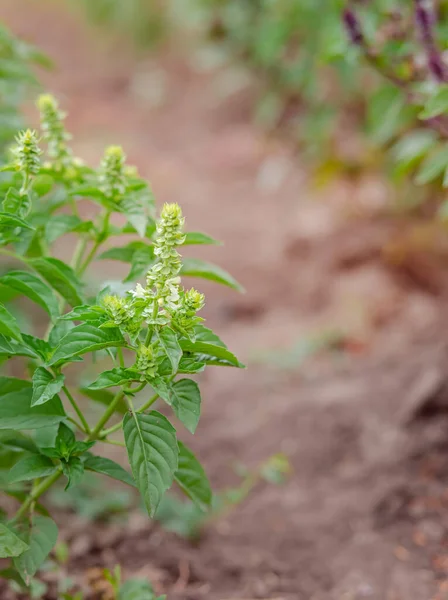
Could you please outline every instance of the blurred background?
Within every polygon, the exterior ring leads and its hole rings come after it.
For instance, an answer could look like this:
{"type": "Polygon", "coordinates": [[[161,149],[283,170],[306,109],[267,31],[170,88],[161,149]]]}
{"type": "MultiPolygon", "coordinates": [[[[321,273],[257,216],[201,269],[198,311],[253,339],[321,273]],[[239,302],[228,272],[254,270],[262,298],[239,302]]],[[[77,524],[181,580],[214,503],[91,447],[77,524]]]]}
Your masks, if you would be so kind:
{"type": "MultiPolygon", "coordinates": [[[[95,569],[120,563],[126,573],[147,577],[170,599],[270,600],[424,600],[448,598],[448,502],[446,373],[447,219],[443,181],[448,162],[444,132],[420,121],[422,107],[390,75],[386,57],[399,75],[428,85],[417,35],[412,34],[415,18],[412,0],[353,1],[366,38],[382,51],[370,56],[360,46],[342,0],[0,0],[0,114],[4,151],[18,126],[38,122],[32,98],[43,88],[55,94],[68,114],[67,127],[72,132],[74,152],[92,166],[98,164],[105,144],[122,144],[129,160],[152,184],[158,206],[167,201],[181,203],[190,230],[200,230],[224,242],[198,254],[224,267],[245,289],[245,294],[204,281],[207,321],[249,367],[244,371],[215,370],[203,376],[204,415],[192,446],[204,463],[218,497],[216,513],[205,517],[175,500],[165,502],[155,524],[147,521],[132,495],[120,488],[106,495],[97,480],[65,496],[56,492],[49,500],[64,514],[71,514],[61,538],[70,543],[70,555],[58,557],[46,584],[67,571],[68,586],[90,586],[92,598],[108,598],[95,579],[95,569]]],[[[102,261],[92,276],[107,282],[126,274],[116,262],[102,261]]],[[[448,46],[448,5],[436,1],[441,52],[448,46]]]]}

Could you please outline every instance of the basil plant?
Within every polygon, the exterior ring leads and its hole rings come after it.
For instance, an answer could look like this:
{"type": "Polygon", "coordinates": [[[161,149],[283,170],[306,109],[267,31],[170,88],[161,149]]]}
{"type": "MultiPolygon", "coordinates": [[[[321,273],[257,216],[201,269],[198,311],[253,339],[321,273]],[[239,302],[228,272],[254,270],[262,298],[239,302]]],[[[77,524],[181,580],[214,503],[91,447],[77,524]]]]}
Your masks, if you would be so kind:
{"type": "Polygon", "coordinates": [[[199,315],[205,301],[203,293],[182,287],[182,275],[203,277],[238,289],[237,281],[219,267],[196,259],[182,259],[179,249],[188,244],[212,244],[217,242],[204,234],[184,231],[184,218],[179,204],[165,204],[156,219],[153,195],[147,182],[140,178],[135,168],[126,164],[123,150],[118,145],[107,148],[98,170],[90,168],[72,154],[63,114],[53,96],[46,94],[38,98],[42,132],[28,130],[18,133],[10,161],[1,168],[0,251],[4,265],[0,278],[0,486],[17,506],[14,517],[9,510],[0,515],[0,558],[10,559],[12,565],[1,573],[28,586],[57,541],[58,529],[40,499],[61,478],[67,490],[79,483],[86,471],[97,472],[139,489],[149,515],[153,517],[164,494],[174,482],[204,511],[213,498],[204,469],[188,447],[188,436],[195,433],[201,413],[201,393],[193,377],[210,365],[241,368],[241,363],[199,315]],[[98,266],[91,263],[102,258],[129,263],[129,272],[119,286],[93,289],[98,266]],[[47,316],[34,329],[19,315],[23,295],[47,316]],[[103,455],[106,443],[125,446],[130,468],[126,469],[103,455]],[[73,254],[68,261],[55,255],[56,247],[63,251],[73,247],[73,254]],[[106,366],[106,370],[92,375],[93,364],[106,366]],[[87,201],[94,218],[84,218],[87,201]],[[168,404],[165,414],[156,409],[168,404]],[[178,430],[171,423],[174,414],[178,430]],[[59,243],[69,233],[69,241],[59,243]],[[83,373],[84,364],[90,380],[83,373]]]}

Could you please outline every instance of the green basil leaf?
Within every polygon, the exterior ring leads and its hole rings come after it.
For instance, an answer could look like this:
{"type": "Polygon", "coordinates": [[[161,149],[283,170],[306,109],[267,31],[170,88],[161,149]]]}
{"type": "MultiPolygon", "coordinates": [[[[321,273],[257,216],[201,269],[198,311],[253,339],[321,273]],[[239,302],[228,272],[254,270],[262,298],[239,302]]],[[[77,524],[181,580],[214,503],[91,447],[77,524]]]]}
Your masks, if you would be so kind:
{"type": "Polygon", "coordinates": [[[242,292],[244,289],[230,274],[220,267],[211,263],[198,259],[188,258],[184,259],[181,271],[181,275],[186,276],[198,277],[213,281],[242,292]]]}
{"type": "Polygon", "coordinates": [[[28,193],[20,194],[19,191],[13,188],[10,188],[7,193],[3,202],[3,208],[4,212],[16,215],[23,220],[28,215],[31,209],[31,200],[28,193]]]}
{"type": "Polygon", "coordinates": [[[198,342],[207,342],[225,348],[227,348],[226,344],[221,340],[217,334],[216,334],[210,329],[201,324],[197,324],[195,327],[195,340],[198,342]]]}
{"type": "Polygon", "coordinates": [[[21,228],[33,231],[35,229],[28,223],[22,219],[12,214],[5,212],[0,212],[0,232],[6,229],[12,229],[21,228]]]}
{"type": "Polygon", "coordinates": [[[128,222],[135,230],[141,238],[145,237],[148,227],[152,221],[152,217],[154,213],[155,203],[153,193],[147,182],[140,180],[132,184],[128,185],[125,196],[119,205],[118,210],[127,217],[128,222]]]}
{"type": "Polygon", "coordinates": [[[114,260],[123,262],[128,263],[132,263],[133,258],[136,252],[142,250],[146,250],[151,247],[143,241],[134,241],[122,247],[111,248],[102,253],[98,258],[101,259],[114,260]]]}
{"type": "Polygon", "coordinates": [[[81,291],[82,285],[75,274],[73,269],[58,259],[54,258],[40,258],[29,259],[28,263],[35,270],[72,306],[83,304],[81,291]]]}
{"type": "Polygon", "coordinates": [[[72,456],[77,456],[84,455],[90,448],[96,444],[96,441],[87,442],[81,441],[76,441],[72,451],[72,456]]]}
{"type": "Polygon", "coordinates": [[[171,364],[172,368],[172,373],[176,373],[178,368],[179,363],[182,356],[182,350],[179,343],[176,333],[169,327],[166,326],[157,331],[157,336],[161,345],[171,364]]]}
{"type": "Polygon", "coordinates": [[[403,92],[391,85],[382,85],[374,93],[369,96],[367,104],[367,131],[370,139],[378,145],[385,144],[399,133],[408,120],[408,113],[410,109],[406,106],[403,92]]]}
{"type": "Polygon", "coordinates": [[[17,321],[13,315],[0,303],[0,334],[1,334],[7,337],[11,337],[20,342],[22,339],[20,329],[18,325],[17,321]]]}
{"type": "Polygon", "coordinates": [[[135,481],[129,473],[121,466],[110,459],[89,454],[84,462],[84,468],[91,471],[108,476],[131,486],[136,487],[135,481]]]}
{"type": "Polygon", "coordinates": [[[120,588],[117,600],[161,600],[156,598],[153,588],[150,583],[146,580],[131,579],[125,582],[120,588]]]}
{"type": "Polygon", "coordinates": [[[204,371],[206,365],[202,362],[199,362],[195,359],[188,357],[183,356],[179,362],[178,373],[183,374],[196,374],[204,371]]]}
{"type": "Polygon", "coordinates": [[[145,238],[146,229],[148,222],[148,215],[146,209],[137,201],[136,195],[129,195],[123,199],[120,205],[120,212],[125,215],[128,221],[135,229],[138,234],[141,238],[145,238]]]}
{"type": "Polygon", "coordinates": [[[64,362],[73,357],[79,356],[91,352],[112,347],[120,347],[126,345],[126,343],[118,328],[110,328],[102,329],[89,324],[83,324],[75,327],[68,332],[60,341],[54,352],[49,364],[52,365],[64,362]]]}
{"type": "MultiPolygon", "coordinates": [[[[11,344],[8,340],[8,339],[3,336],[0,336],[0,355],[7,355],[11,356],[15,355],[15,353],[11,344]]],[[[34,356],[33,352],[30,356],[34,356]]]]}
{"type": "Polygon", "coordinates": [[[69,194],[75,196],[80,196],[86,198],[90,198],[104,200],[105,198],[104,194],[98,187],[84,185],[74,188],[70,190],[69,194]]]}
{"type": "MultiPolygon", "coordinates": [[[[230,365],[240,368],[245,368],[232,353],[227,348],[206,342],[198,341],[192,342],[189,340],[180,340],[180,345],[183,351],[202,354],[226,361],[230,365]]],[[[204,362],[208,362],[205,359],[204,362]]]]}
{"type": "Polygon", "coordinates": [[[66,417],[63,407],[60,400],[57,396],[43,405],[31,407],[32,392],[32,388],[29,382],[13,378],[4,377],[0,377],[0,429],[12,429],[16,430],[37,429],[47,427],[63,421],[66,417]]]}
{"type": "Polygon", "coordinates": [[[76,326],[71,322],[62,318],[59,318],[51,329],[49,334],[48,341],[50,348],[50,354],[54,351],[55,347],[57,347],[62,339],[76,326]]]}
{"type": "Polygon", "coordinates": [[[62,373],[55,377],[43,367],[37,367],[32,377],[33,391],[31,406],[35,406],[44,404],[50,400],[61,391],[64,384],[65,377],[62,373]]]}
{"type": "Polygon", "coordinates": [[[187,232],[185,236],[185,240],[183,245],[222,245],[222,243],[211,237],[203,233],[199,232],[187,232]]]}
{"type": "Polygon", "coordinates": [[[32,188],[35,193],[41,197],[49,193],[53,187],[54,183],[54,179],[49,175],[45,174],[41,174],[36,176],[32,183],[32,188]]]}
{"type": "Polygon", "coordinates": [[[435,150],[428,154],[418,170],[415,179],[416,185],[424,185],[438,178],[445,170],[448,166],[448,148],[445,146],[438,146],[435,150]]]}
{"type": "MultiPolygon", "coordinates": [[[[26,345],[13,340],[9,340],[0,334],[0,356],[6,355],[10,357],[15,356],[25,356],[33,358],[36,358],[37,354],[26,345]]],[[[25,334],[23,334],[23,338],[26,338],[25,334]]]]}
{"type": "Polygon", "coordinates": [[[59,214],[51,217],[47,222],[45,228],[45,238],[48,243],[52,244],[60,237],[68,233],[75,232],[85,232],[93,229],[93,223],[90,221],[83,221],[78,217],[74,215],[59,214]]]}
{"type": "Polygon", "coordinates": [[[200,418],[201,406],[201,397],[199,387],[195,381],[188,379],[182,379],[173,383],[169,384],[170,396],[170,403],[178,419],[183,423],[190,433],[194,434],[200,418]]]}
{"type": "Polygon", "coordinates": [[[130,263],[134,254],[136,250],[130,245],[120,248],[112,248],[107,250],[97,257],[100,260],[112,260],[130,263]]]}
{"type": "Polygon", "coordinates": [[[7,527],[2,523],[0,523],[0,558],[18,557],[19,556],[29,549],[29,546],[16,535],[12,530],[7,527]]]}
{"type": "Polygon", "coordinates": [[[25,345],[33,354],[28,354],[31,356],[39,356],[45,362],[47,361],[52,352],[52,348],[48,342],[27,334],[22,334],[22,338],[25,345]]]}
{"type": "Polygon", "coordinates": [[[420,119],[424,120],[433,118],[448,112],[448,85],[442,85],[437,87],[437,91],[428,99],[422,112],[418,115],[420,119]]]}
{"type": "MultiPolygon", "coordinates": [[[[178,366],[177,373],[182,374],[195,374],[204,371],[206,364],[203,362],[201,362],[194,358],[182,356],[178,366]]],[[[158,373],[163,377],[169,376],[172,372],[172,367],[170,361],[166,357],[159,366],[158,373]]]]}
{"type": "Polygon", "coordinates": [[[209,481],[203,468],[195,456],[182,442],[178,442],[179,446],[179,456],[178,469],[175,474],[175,480],[189,498],[202,510],[207,510],[211,505],[213,496],[209,481]]]}
{"type": "Polygon", "coordinates": [[[433,146],[438,136],[435,131],[424,129],[417,129],[401,137],[393,147],[392,152],[394,159],[398,164],[397,171],[401,173],[406,171],[407,167],[414,166],[419,160],[423,158],[426,154],[433,146]]]}
{"type": "Polygon", "coordinates": [[[84,466],[83,462],[79,457],[75,456],[71,456],[68,462],[62,461],[61,462],[63,472],[67,479],[67,484],[65,488],[65,491],[73,487],[78,484],[81,480],[84,474],[84,466]]]}
{"type": "Polygon", "coordinates": [[[170,387],[171,381],[170,383],[170,378],[156,377],[150,379],[149,383],[155,392],[164,400],[170,405],[172,404],[171,391],[170,387]]]}
{"type": "Polygon", "coordinates": [[[37,515],[33,518],[28,540],[29,548],[18,557],[14,559],[14,565],[28,586],[31,579],[43,564],[56,543],[58,535],[58,530],[56,525],[53,520],[47,517],[37,515]]]}
{"type": "Polygon", "coordinates": [[[76,307],[70,312],[65,314],[60,317],[61,320],[76,321],[97,321],[101,320],[107,316],[105,309],[99,306],[83,305],[76,307]]]}
{"type": "Polygon", "coordinates": [[[111,370],[103,372],[98,378],[97,380],[88,386],[89,389],[94,390],[104,389],[105,388],[122,385],[130,381],[139,381],[140,377],[139,373],[130,369],[122,368],[115,368],[111,370]]]}
{"type": "Polygon", "coordinates": [[[60,453],[58,449],[54,447],[47,447],[45,446],[40,449],[42,455],[51,459],[58,459],[62,458],[60,453]]]}
{"type": "Polygon", "coordinates": [[[16,449],[24,450],[32,453],[39,454],[39,449],[31,438],[17,431],[12,431],[4,430],[0,432],[0,444],[16,449]]]}
{"type": "Polygon", "coordinates": [[[25,271],[10,271],[0,279],[0,284],[4,285],[26,296],[31,300],[42,307],[52,318],[56,318],[59,314],[58,301],[52,290],[39,278],[33,274],[25,271]]]}
{"type": "Polygon", "coordinates": [[[39,429],[35,431],[33,437],[41,452],[42,447],[54,447],[55,445],[59,429],[60,423],[56,423],[48,427],[44,427],[39,429]]]}
{"type": "Polygon", "coordinates": [[[139,249],[133,254],[131,262],[131,268],[129,273],[124,280],[124,282],[134,281],[139,278],[148,271],[149,267],[154,263],[154,251],[152,246],[146,246],[139,249]]]}
{"type": "Polygon", "coordinates": [[[9,472],[8,477],[8,483],[14,483],[22,481],[26,481],[50,475],[56,472],[57,468],[49,458],[40,455],[36,455],[23,458],[16,463],[9,472]]]}
{"type": "Polygon", "coordinates": [[[147,510],[150,516],[154,516],[156,510],[165,491],[171,486],[175,472],[178,466],[178,448],[175,429],[163,415],[152,410],[149,414],[129,413],[125,415],[123,423],[124,435],[130,463],[133,475],[144,501],[147,510]]]}
{"type": "Polygon", "coordinates": [[[55,442],[55,446],[60,456],[66,460],[70,458],[76,444],[76,439],[75,435],[70,427],[64,423],[60,423],[58,430],[58,433],[55,442]]]}

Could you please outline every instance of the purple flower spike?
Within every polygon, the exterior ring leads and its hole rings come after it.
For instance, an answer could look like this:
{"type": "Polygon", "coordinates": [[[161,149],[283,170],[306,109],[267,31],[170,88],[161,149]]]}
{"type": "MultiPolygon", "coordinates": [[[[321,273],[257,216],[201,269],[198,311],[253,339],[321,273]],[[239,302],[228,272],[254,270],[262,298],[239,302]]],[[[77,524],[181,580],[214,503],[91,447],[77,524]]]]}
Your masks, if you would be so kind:
{"type": "Polygon", "coordinates": [[[440,81],[444,81],[446,76],[446,67],[444,63],[442,58],[438,52],[432,52],[428,60],[428,65],[429,69],[436,79],[440,81]]]}
{"type": "Polygon", "coordinates": [[[353,10],[348,8],[344,10],[343,17],[344,23],[351,42],[357,45],[361,45],[363,43],[364,39],[360,26],[359,22],[356,15],[353,10]]]}

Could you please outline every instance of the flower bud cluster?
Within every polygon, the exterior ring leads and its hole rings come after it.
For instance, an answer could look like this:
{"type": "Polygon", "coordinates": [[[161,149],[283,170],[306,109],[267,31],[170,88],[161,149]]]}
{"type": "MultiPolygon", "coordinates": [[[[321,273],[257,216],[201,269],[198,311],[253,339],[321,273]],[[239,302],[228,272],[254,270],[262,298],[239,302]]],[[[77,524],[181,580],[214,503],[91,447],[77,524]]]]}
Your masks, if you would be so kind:
{"type": "Polygon", "coordinates": [[[21,132],[16,136],[16,145],[13,149],[13,153],[17,170],[23,173],[26,182],[32,176],[38,174],[40,167],[40,156],[42,153],[38,145],[37,133],[33,130],[28,129],[21,132]]]}
{"type": "Polygon", "coordinates": [[[65,129],[63,122],[67,114],[60,110],[57,100],[50,94],[41,94],[37,101],[37,106],[40,112],[41,126],[43,138],[47,143],[48,147],[47,152],[48,156],[53,160],[56,166],[62,169],[69,167],[72,163],[72,158],[71,151],[67,145],[67,141],[71,139],[70,135],[65,129]]]}
{"type": "Polygon", "coordinates": [[[126,170],[125,163],[126,157],[121,146],[109,146],[106,150],[100,166],[99,180],[100,184],[100,188],[107,198],[114,201],[119,202],[125,194],[126,188],[126,170]]]}
{"type": "Polygon", "coordinates": [[[127,325],[132,321],[135,315],[135,311],[128,301],[117,296],[110,295],[103,297],[102,303],[111,321],[118,327],[127,325]]]}
{"type": "Polygon", "coordinates": [[[159,260],[150,270],[147,275],[147,288],[155,290],[154,294],[159,306],[165,308],[170,311],[174,311],[178,308],[180,296],[179,289],[180,279],[179,275],[181,267],[181,257],[176,248],[186,240],[183,232],[184,220],[181,209],[178,204],[164,204],[161,215],[156,227],[156,237],[154,245],[154,254],[159,260]]]}
{"type": "Polygon", "coordinates": [[[193,330],[195,325],[201,320],[196,315],[203,307],[205,303],[205,299],[204,294],[202,294],[193,288],[189,289],[191,290],[186,291],[181,295],[179,307],[176,313],[174,313],[173,318],[174,325],[179,329],[188,333],[193,330]]]}
{"type": "Polygon", "coordinates": [[[180,207],[176,204],[166,204],[163,208],[157,225],[154,252],[158,260],[147,273],[147,286],[144,288],[139,282],[126,299],[110,295],[103,298],[102,303],[112,323],[135,340],[144,324],[149,326],[146,342],[138,346],[136,362],[134,368],[146,377],[155,377],[158,367],[160,346],[156,338],[151,344],[152,328],[170,325],[181,334],[191,336],[197,323],[202,320],[195,315],[204,305],[204,295],[193,289],[186,291],[180,285],[181,258],[176,248],[184,242],[185,236],[183,232],[184,220],[180,207]]]}
{"type": "Polygon", "coordinates": [[[137,353],[136,361],[134,367],[138,371],[143,374],[150,377],[154,377],[156,375],[157,367],[156,358],[154,354],[153,348],[151,345],[147,346],[143,344],[140,344],[137,353]]]}

